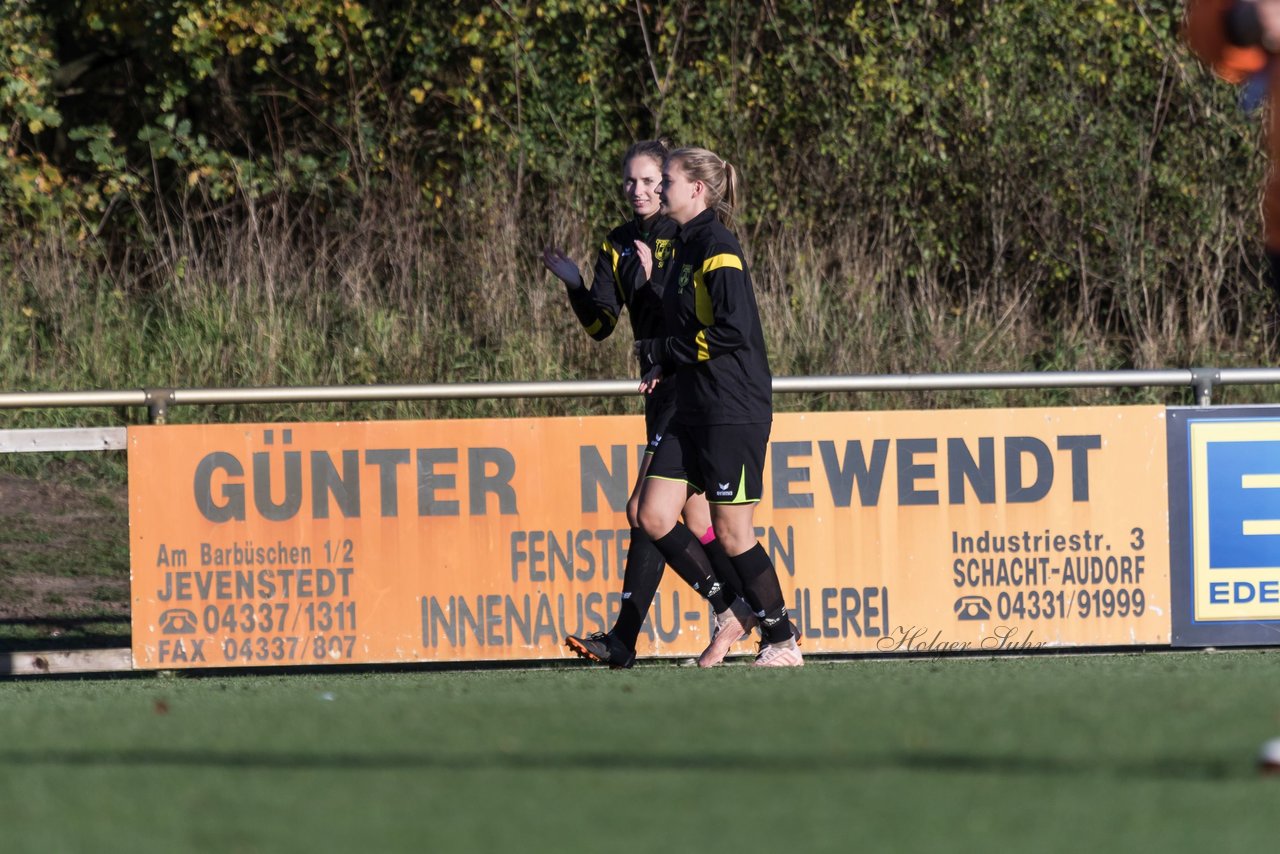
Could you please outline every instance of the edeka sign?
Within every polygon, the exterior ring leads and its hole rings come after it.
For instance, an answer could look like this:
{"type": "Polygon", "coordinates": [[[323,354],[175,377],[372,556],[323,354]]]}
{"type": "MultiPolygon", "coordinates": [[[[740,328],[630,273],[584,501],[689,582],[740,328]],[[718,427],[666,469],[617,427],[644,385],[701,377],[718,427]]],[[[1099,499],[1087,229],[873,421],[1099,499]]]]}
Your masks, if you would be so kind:
{"type": "Polygon", "coordinates": [[[1257,406],[1214,409],[1179,408],[1169,410],[1170,501],[1172,594],[1174,605],[1173,643],[1185,646],[1274,644],[1280,636],[1280,407],[1257,406]]]}
{"type": "MultiPolygon", "coordinates": [[[[628,416],[507,420],[134,427],[128,432],[134,665],[159,668],[558,658],[565,634],[607,630],[617,613],[629,533],[624,509],[642,449],[643,419],[628,416]]],[[[1163,410],[1157,406],[1104,408],[777,415],[756,532],[778,568],[791,612],[809,652],[912,652],[1166,643],[1169,637],[1167,527],[1163,410]]],[[[709,614],[699,596],[667,572],[641,641],[640,655],[689,656],[709,641],[709,614]]]]}

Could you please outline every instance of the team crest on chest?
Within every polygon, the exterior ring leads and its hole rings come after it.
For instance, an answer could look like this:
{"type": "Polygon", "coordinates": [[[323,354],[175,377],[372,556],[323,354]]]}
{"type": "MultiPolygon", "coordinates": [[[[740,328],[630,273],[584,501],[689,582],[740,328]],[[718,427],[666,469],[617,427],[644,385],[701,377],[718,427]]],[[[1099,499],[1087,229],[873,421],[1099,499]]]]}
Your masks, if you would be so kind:
{"type": "Polygon", "coordinates": [[[692,275],[693,265],[686,264],[681,266],[677,284],[677,292],[681,294],[690,283],[692,275]]]}
{"type": "Polygon", "coordinates": [[[674,252],[673,241],[669,239],[657,239],[654,243],[653,257],[659,270],[665,267],[665,263],[674,256],[674,252]]]}

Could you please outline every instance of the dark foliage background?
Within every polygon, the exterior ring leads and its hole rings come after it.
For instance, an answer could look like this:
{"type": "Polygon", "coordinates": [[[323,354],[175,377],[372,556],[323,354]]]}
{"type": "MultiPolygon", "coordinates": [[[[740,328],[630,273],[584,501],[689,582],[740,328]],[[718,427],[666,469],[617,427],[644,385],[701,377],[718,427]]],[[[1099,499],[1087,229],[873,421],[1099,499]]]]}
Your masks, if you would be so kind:
{"type": "MultiPolygon", "coordinates": [[[[623,216],[617,161],[631,140],[660,134],[712,148],[738,165],[747,183],[741,230],[761,296],[776,375],[1268,364],[1275,351],[1264,321],[1275,309],[1260,282],[1258,123],[1236,108],[1234,92],[1200,67],[1179,42],[1181,3],[1156,0],[914,0],[907,2],[563,0],[419,3],[336,0],[6,0],[0,37],[0,383],[10,390],[462,381],[630,376],[626,334],[600,347],[578,332],[559,287],[537,260],[547,242],[565,244],[586,268],[600,235],[623,216]]],[[[475,402],[270,410],[270,418],[349,414],[478,414],[630,409],[634,401],[475,402]]],[[[1144,399],[1166,391],[795,398],[784,405],[810,407],[1144,399]]],[[[5,415],[12,423],[78,416],[48,412],[5,415]]]]}

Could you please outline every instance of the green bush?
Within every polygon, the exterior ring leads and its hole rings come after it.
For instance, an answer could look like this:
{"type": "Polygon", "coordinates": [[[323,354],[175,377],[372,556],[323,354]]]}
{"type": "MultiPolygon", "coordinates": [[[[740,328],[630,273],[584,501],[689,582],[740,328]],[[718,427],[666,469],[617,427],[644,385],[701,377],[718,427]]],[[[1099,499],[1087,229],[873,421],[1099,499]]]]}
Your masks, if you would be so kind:
{"type": "MultiPolygon", "coordinates": [[[[777,375],[1261,364],[1275,356],[1261,317],[1275,310],[1259,281],[1258,192],[1264,168],[1256,122],[1237,110],[1234,93],[1194,62],[1179,40],[1181,4],[1167,0],[929,0],[878,2],[576,0],[391,4],[337,0],[190,0],[54,3],[10,0],[1,19],[0,98],[0,383],[20,389],[520,380],[630,375],[625,335],[601,348],[579,333],[558,286],[537,261],[544,244],[563,243],[587,267],[600,234],[626,214],[617,190],[618,157],[631,140],[661,134],[714,149],[740,167],[747,192],[740,228],[758,284],[777,375]]],[[[574,402],[459,403],[412,406],[305,408],[301,414],[461,414],[574,410],[574,402]]],[[[962,403],[991,397],[952,394],[800,401],[803,406],[962,403]]],[[[592,409],[629,412],[635,402],[611,401],[592,409]]],[[[1050,393],[1000,399],[1057,402],[1050,393]]],[[[1076,399],[1125,399],[1099,391],[1076,399]]]]}

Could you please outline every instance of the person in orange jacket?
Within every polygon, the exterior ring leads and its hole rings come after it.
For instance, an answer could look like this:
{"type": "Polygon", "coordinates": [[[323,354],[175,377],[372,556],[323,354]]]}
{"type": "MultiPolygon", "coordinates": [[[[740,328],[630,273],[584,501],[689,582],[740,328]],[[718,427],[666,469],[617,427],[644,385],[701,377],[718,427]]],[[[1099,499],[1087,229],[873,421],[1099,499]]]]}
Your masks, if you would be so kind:
{"type": "Polygon", "coordinates": [[[1184,36],[1192,51],[1222,78],[1243,88],[1242,101],[1248,109],[1266,104],[1266,143],[1269,161],[1263,204],[1264,245],[1268,263],[1268,284],[1280,295],[1280,62],[1276,61],[1280,51],[1280,0],[1188,0],[1184,23],[1184,36]]]}

